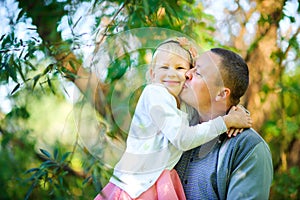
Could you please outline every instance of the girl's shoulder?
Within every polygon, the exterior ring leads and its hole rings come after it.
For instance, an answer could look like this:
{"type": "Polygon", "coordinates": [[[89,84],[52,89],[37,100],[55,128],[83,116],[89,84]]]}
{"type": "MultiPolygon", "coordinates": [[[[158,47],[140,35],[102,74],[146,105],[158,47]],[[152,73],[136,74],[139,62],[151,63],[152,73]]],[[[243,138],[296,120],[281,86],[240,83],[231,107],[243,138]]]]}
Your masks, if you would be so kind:
{"type": "Polygon", "coordinates": [[[145,89],[148,88],[150,88],[160,90],[167,90],[167,89],[163,84],[159,83],[153,83],[146,85],[145,89]]]}
{"type": "Polygon", "coordinates": [[[168,90],[164,85],[154,83],[156,84],[148,84],[144,89],[141,96],[142,99],[148,99],[145,101],[155,102],[159,102],[162,104],[167,103],[171,103],[177,105],[175,97],[171,95],[168,90]]]}
{"type": "Polygon", "coordinates": [[[157,83],[154,83],[150,84],[146,85],[146,86],[143,91],[143,93],[149,93],[162,94],[166,93],[169,94],[168,90],[167,89],[164,85],[157,83]]]}

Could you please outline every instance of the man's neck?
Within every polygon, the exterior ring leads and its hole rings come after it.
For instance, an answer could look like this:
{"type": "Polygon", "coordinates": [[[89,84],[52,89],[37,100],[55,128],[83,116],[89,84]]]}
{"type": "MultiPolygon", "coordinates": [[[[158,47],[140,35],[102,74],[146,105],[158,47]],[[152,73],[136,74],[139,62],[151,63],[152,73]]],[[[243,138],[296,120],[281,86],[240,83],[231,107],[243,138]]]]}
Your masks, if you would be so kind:
{"type": "Polygon", "coordinates": [[[226,102],[224,103],[213,103],[211,104],[207,107],[202,107],[202,109],[198,108],[198,113],[200,118],[200,122],[205,122],[213,119],[217,117],[226,115],[230,109],[231,105],[227,105],[226,102]]]}
{"type": "Polygon", "coordinates": [[[216,112],[202,113],[198,113],[200,117],[200,123],[202,122],[206,122],[217,117],[226,115],[226,111],[221,111],[223,112],[216,112]]]}

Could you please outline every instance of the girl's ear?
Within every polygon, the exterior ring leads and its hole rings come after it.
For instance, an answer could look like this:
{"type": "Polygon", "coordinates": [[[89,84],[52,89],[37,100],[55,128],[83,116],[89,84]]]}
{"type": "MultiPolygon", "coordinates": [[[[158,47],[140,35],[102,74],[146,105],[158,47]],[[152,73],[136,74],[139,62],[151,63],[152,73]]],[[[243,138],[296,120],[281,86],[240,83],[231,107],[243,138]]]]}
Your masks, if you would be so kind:
{"type": "Polygon", "coordinates": [[[151,80],[153,80],[155,75],[155,73],[153,71],[152,66],[149,70],[150,81],[151,80]]]}
{"type": "Polygon", "coordinates": [[[215,99],[216,101],[220,101],[225,100],[229,97],[230,93],[231,92],[229,88],[222,88],[217,95],[215,99]]]}

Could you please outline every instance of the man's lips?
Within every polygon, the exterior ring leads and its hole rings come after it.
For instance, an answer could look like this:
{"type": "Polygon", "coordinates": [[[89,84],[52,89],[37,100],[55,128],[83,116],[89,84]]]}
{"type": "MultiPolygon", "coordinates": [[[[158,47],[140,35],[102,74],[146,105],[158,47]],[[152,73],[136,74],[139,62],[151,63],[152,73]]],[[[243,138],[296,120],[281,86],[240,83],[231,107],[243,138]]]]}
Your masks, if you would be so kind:
{"type": "Polygon", "coordinates": [[[183,85],[183,89],[186,88],[188,88],[188,84],[185,82],[183,85]]]}

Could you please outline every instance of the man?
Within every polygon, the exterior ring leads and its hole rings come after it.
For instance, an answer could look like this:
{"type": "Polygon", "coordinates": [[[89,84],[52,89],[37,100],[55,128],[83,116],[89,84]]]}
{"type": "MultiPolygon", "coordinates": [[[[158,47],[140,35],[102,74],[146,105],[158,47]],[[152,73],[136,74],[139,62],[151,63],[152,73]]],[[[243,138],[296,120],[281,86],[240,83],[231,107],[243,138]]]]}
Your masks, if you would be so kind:
{"type": "MultiPolygon", "coordinates": [[[[273,176],[273,170],[271,154],[267,144],[253,129],[247,129],[242,133],[230,139],[224,134],[212,141],[199,147],[184,153],[180,161],[176,167],[180,177],[188,200],[209,199],[226,199],[230,200],[237,199],[268,199],[273,176]]],[[[198,111],[200,118],[200,122],[207,121],[218,116],[223,115],[229,110],[232,105],[237,105],[247,89],[249,80],[248,67],[242,58],[233,52],[225,49],[215,48],[201,55],[196,62],[196,67],[187,72],[187,79],[181,95],[182,100],[194,107],[198,111]]]]}

